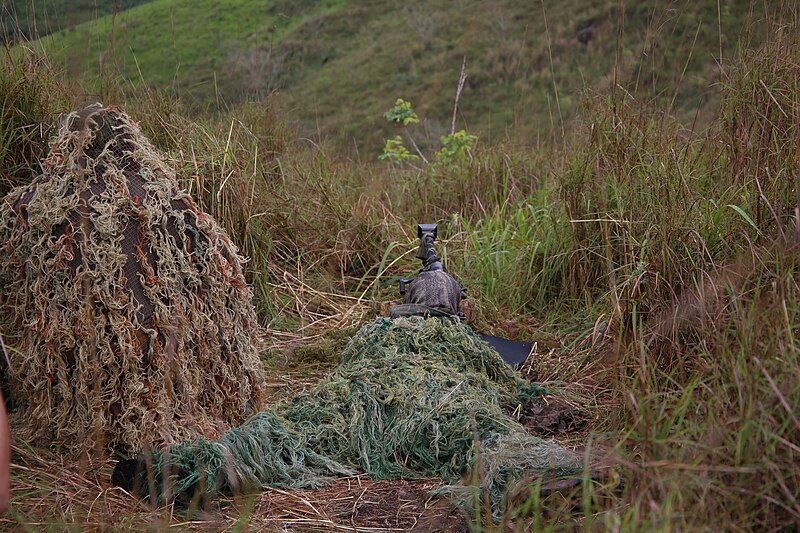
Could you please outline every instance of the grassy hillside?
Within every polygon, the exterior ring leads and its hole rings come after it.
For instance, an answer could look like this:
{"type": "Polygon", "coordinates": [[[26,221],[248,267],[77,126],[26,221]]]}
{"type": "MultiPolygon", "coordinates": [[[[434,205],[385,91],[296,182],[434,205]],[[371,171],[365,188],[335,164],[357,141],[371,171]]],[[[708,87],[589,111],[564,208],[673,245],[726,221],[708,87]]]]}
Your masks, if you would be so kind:
{"type": "Polygon", "coordinates": [[[62,61],[73,75],[90,79],[117,74],[134,82],[169,90],[197,109],[224,108],[280,91],[282,107],[308,137],[320,132],[346,141],[345,145],[364,144],[370,159],[389,129],[381,115],[399,96],[411,101],[425,120],[413,132],[420,145],[436,145],[441,134],[448,130],[461,63],[466,57],[467,81],[461,100],[458,125],[481,134],[485,140],[504,135],[511,127],[520,140],[530,143],[538,136],[560,131],[560,123],[576,116],[586,87],[604,91],[617,84],[634,94],[656,98],[688,125],[706,124],[716,111],[721,64],[734,55],[739,44],[760,40],[762,19],[769,10],[762,1],[738,0],[724,3],[708,2],[646,0],[622,4],[607,0],[572,0],[531,5],[512,1],[409,2],[328,0],[316,2],[234,0],[222,9],[216,1],[154,0],[116,16],[101,18],[41,41],[50,56],[62,61]]]}
{"type": "Polygon", "coordinates": [[[143,3],[148,0],[0,0],[0,16],[3,22],[0,28],[0,41],[12,42],[21,39],[33,39],[51,34],[62,30],[66,31],[82,23],[118,13],[136,5],[143,3]]]}

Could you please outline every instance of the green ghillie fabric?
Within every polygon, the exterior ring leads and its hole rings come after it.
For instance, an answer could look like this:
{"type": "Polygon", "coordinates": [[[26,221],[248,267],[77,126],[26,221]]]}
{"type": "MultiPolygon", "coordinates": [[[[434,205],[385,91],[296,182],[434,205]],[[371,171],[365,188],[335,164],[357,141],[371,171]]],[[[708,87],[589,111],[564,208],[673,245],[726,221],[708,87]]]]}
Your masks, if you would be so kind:
{"type": "Polygon", "coordinates": [[[210,497],[222,488],[263,486],[300,487],[336,471],[335,465],[317,463],[320,455],[338,464],[364,471],[374,480],[437,476],[449,483],[458,483],[476,462],[476,449],[487,478],[484,483],[496,505],[504,491],[524,475],[536,476],[574,473],[581,466],[575,455],[557,444],[531,435],[502,409],[543,390],[521,380],[501,358],[467,326],[451,318],[410,317],[393,319],[379,318],[363,326],[342,353],[342,362],[326,379],[287,402],[276,405],[215,443],[201,442],[172,446],[167,454],[158,455],[153,471],[160,472],[168,467],[184,473],[178,481],[178,490],[192,490],[200,484],[210,497]],[[274,441],[285,433],[295,435],[290,442],[291,456],[312,457],[290,477],[269,465],[287,463],[285,446],[274,441]],[[229,444],[231,440],[258,443],[245,446],[229,444]],[[220,458],[225,456],[230,467],[223,467],[220,458]],[[274,427],[279,421],[286,429],[274,427]]]}
{"type": "Polygon", "coordinates": [[[255,415],[240,426],[226,433],[216,443],[201,439],[187,445],[175,445],[163,452],[154,452],[152,459],[157,468],[153,468],[154,479],[158,486],[164,487],[164,465],[177,465],[186,472],[169,490],[174,494],[193,492],[193,487],[204,486],[205,496],[214,496],[220,493],[244,492],[260,488],[267,480],[273,485],[295,488],[318,488],[332,475],[353,475],[355,471],[312,451],[305,437],[287,429],[287,424],[270,412],[265,411],[255,415]]]}
{"type": "Polygon", "coordinates": [[[11,191],[0,204],[0,302],[4,332],[16,344],[7,370],[10,390],[16,409],[12,420],[14,434],[73,449],[118,448],[140,449],[206,436],[212,437],[246,419],[260,408],[265,378],[259,356],[261,335],[237,250],[222,228],[181,190],[162,156],[145,138],[135,123],[119,110],[95,105],[67,117],[43,165],[43,173],[29,185],[11,191]]]}

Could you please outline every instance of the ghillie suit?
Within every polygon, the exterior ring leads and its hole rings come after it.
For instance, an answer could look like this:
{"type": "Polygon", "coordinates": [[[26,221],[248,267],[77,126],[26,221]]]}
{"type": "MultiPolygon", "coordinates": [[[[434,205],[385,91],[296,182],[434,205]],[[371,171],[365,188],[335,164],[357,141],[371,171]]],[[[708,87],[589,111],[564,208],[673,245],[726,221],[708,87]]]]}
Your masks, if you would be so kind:
{"type": "MultiPolygon", "coordinates": [[[[194,496],[206,497],[270,485],[296,489],[320,485],[326,477],[353,468],[364,472],[375,480],[437,476],[454,485],[479,461],[495,510],[504,492],[523,476],[575,474],[581,464],[574,455],[557,444],[531,435],[503,411],[503,406],[516,405],[522,395],[538,395],[544,391],[519,378],[483,340],[457,319],[410,317],[391,320],[379,318],[363,326],[342,353],[342,362],[330,376],[292,400],[271,407],[214,442],[202,440],[180,445],[117,466],[114,481],[147,497],[153,486],[160,494],[179,494],[185,502],[194,496]],[[146,480],[144,465],[152,460],[152,479],[146,480]],[[170,483],[164,485],[165,473],[171,476],[170,483]]],[[[461,488],[469,498],[477,495],[461,488]]]]}
{"type": "Polygon", "coordinates": [[[263,392],[263,372],[259,356],[260,332],[235,245],[216,222],[192,203],[158,153],[127,115],[114,108],[96,104],[67,117],[43,165],[44,172],[28,186],[12,190],[0,204],[0,297],[6,334],[15,333],[18,351],[12,352],[7,378],[16,410],[12,424],[15,434],[71,448],[118,447],[136,449],[219,433],[257,412],[263,392]]]}

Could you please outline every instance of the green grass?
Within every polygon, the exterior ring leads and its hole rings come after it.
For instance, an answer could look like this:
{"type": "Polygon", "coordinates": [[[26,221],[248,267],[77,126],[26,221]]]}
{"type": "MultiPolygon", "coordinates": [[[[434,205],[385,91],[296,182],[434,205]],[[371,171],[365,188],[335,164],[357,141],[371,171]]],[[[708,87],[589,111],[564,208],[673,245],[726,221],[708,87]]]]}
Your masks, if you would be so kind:
{"type": "MultiPolygon", "coordinates": [[[[237,53],[275,38],[291,27],[291,20],[274,11],[268,3],[239,0],[225,3],[223,10],[217,2],[156,0],[127,10],[114,17],[104,17],[42,40],[42,45],[52,57],[61,58],[73,74],[80,76],[85,73],[94,78],[111,74],[159,88],[173,88],[179,96],[184,91],[213,105],[219,84],[230,87],[228,66],[237,53]]],[[[322,11],[336,7],[335,1],[314,8],[322,11]]]]}
{"type": "Polygon", "coordinates": [[[142,3],[148,0],[0,0],[0,12],[3,22],[0,37],[3,41],[14,41],[20,39],[33,39],[61,31],[66,31],[77,25],[109,15],[115,14],[142,3]]]}
{"type": "Polygon", "coordinates": [[[224,10],[211,1],[157,0],[52,35],[41,42],[50,56],[65,64],[72,76],[92,80],[115,74],[141,85],[170,90],[197,109],[225,109],[279,90],[281,106],[297,123],[303,135],[334,137],[349,151],[356,145],[365,161],[376,157],[383,138],[394,133],[381,117],[398,96],[411,100],[425,121],[412,130],[422,148],[434,148],[449,129],[455,90],[463,58],[467,60],[467,83],[461,99],[458,125],[478,134],[491,144],[511,133],[524,144],[559,135],[561,124],[579,117],[583,91],[590,87],[606,93],[615,83],[640,97],[654,98],[687,124],[708,124],[718,101],[719,63],[735,56],[738,48],[763,39],[764,3],[745,0],[725,3],[718,12],[713,3],[647,0],[624,8],[606,0],[570,1],[529,5],[511,1],[446,3],[330,0],[324,3],[240,0],[226,2],[224,10]],[[591,24],[594,36],[586,46],[577,40],[576,32],[591,24]]]}
{"type": "Polygon", "coordinates": [[[13,186],[28,183],[39,168],[39,161],[46,155],[47,141],[56,126],[52,118],[59,113],[69,110],[71,103],[64,95],[70,92],[68,84],[62,80],[60,72],[52,67],[43,57],[33,55],[23,56],[13,56],[6,52],[0,66],[0,194],[4,194],[13,186]]]}

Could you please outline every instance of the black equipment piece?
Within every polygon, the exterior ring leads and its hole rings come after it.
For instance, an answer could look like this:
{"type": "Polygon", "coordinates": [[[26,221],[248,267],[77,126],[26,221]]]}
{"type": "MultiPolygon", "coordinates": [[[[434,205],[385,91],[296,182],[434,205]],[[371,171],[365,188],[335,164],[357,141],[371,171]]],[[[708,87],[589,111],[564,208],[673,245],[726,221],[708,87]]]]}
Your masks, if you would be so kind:
{"type": "Polygon", "coordinates": [[[417,227],[418,239],[422,240],[424,235],[432,235],[433,240],[435,240],[438,232],[438,228],[437,224],[418,224],[417,227]]]}
{"type": "Polygon", "coordinates": [[[498,337],[487,335],[480,335],[481,339],[487,342],[493,349],[499,353],[503,360],[513,368],[518,369],[528,358],[532,350],[532,343],[513,341],[498,337]]]}
{"type": "Polygon", "coordinates": [[[401,279],[399,282],[399,292],[402,297],[406,294],[406,285],[409,284],[414,281],[415,278],[411,278],[409,279],[401,279]]]}
{"type": "Polygon", "coordinates": [[[417,228],[420,241],[420,245],[415,256],[423,262],[422,271],[443,271],[443,267],[438,257],[435,249],[434,242],[437,236],[437,224],[418,224],[417,228]]]}

